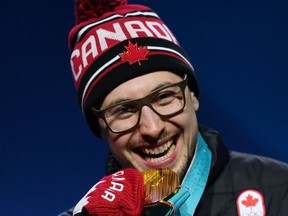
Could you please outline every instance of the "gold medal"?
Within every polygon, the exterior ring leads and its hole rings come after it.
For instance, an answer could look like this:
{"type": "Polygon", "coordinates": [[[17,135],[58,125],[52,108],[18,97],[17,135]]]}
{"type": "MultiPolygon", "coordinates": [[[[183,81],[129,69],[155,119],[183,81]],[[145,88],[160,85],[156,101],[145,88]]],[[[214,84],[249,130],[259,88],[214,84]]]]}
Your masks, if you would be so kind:
{"type": "Polygon", "coordinates": [[[159,203],[163,203],[167,204],[166,200],[177,192],[180,187],[178,175],[173,171],[171,169],[165,168],[161,168],[159,169],[151,169],[143,171],[142,174],[144,178],[145,190],[145,204],[144,204],[146,207],[152,205],[158,204],[159,203]]]}

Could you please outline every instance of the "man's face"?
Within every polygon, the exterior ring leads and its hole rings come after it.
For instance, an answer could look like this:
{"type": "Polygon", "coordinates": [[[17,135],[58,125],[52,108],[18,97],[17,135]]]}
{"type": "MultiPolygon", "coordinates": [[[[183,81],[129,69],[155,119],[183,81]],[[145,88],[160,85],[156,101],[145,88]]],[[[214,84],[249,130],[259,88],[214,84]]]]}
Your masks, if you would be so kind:
{"type": "MultiPolygon", "coordinates": [[[[182,178],[185,173],[191,159],[192,159],[198,131],[197,121],[195,112],[198,110],[199,104],[197,99],[186,86],[185,91],[186,105],[183,111],[178,114],[168,118],[162,118],[155,113],[152,109],[145,105],[142,107],[139,125],[131,131],[120,133],[114,133],[110,131],[103,120],[99,119],[102,137],[105,139],[113,155],[123,167],[134,167],[141,171],[152,168],[170,168],[178,174],[182,178]]],[[[159,71],[134,78],[118,86],[107,95],[102,104],[101,109],[108,107],[116,101],[132,100],[144,97],[161,85],[167,85],[177,83],[183,80],[179,75],[166,71],[159,71]]]]}

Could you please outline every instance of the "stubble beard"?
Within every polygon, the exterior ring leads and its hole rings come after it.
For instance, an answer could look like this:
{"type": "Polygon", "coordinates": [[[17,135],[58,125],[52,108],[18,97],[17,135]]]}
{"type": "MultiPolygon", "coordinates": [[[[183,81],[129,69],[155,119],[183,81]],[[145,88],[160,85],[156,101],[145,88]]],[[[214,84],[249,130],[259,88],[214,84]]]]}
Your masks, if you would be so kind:
{"type": "Polygon", "coordinates": [[[194,156],[195,148],[195,146],[189,146],[188,151],[188,155],[186,155],[184,161],[183,159],[182,165],[179,171],[178,172],[178,176],[181,183],[183,182],[181,181],[183,181],[186,174],[189,168],[191,163],[194,156]]]}

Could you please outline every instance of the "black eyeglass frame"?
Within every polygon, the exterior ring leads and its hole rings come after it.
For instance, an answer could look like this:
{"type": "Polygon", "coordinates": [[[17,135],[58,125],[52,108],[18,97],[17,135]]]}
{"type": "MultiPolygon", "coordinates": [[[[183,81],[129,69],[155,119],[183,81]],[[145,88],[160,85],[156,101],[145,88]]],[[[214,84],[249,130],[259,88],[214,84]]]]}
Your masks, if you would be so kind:
{"type": "Polygon", "coordinates": [[[186,74],[182,81],[168,85],[162,87],[154,91],[153,91],[144,97],[138,99],[134,99],[121,102],[101,110],[97,110],[95,107],[91,107],[92,111],[93,114],[98,117],[104,120],[105,123],[110,131],[114,133],[121,133],[131,131],[138,126],[138,125],[140,121],[142,107],[146,105],[147,106],[153,110],[156,114],[162,118],[168,118],[178,114],[184,110],[186,103],[185,93],[185,89],[187,85],[188,81],[188,78],[186,74]],[[128,129],[121,131],[117,131],[112,129],[106,119],[105,114],[106,111],[114,107],[119,105],[128,103],[132,103],[133,101],[133,104],[137,109],[139,113],[138,115],[138,119],[134,126],[128,129]],[[179,86],[181,90],[181,92],[183,96],[183,105],[181,109],[173,113],[172,113],[165,115],[161,114],[155,110],[151,103],[151,98],[158,92],[166,88],[172,87],[175,86],[179,86]]]}

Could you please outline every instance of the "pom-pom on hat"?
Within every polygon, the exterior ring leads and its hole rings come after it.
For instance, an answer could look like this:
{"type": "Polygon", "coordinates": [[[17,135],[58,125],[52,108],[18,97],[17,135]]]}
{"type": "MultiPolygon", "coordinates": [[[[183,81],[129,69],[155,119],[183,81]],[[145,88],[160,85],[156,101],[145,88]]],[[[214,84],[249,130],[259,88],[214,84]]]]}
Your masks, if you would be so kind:
{"type": "Polygon", "coordinates": [[[104,98],[109,92],[122,83],[130,79],[152,72],[164,70],[179,74],[180,75],[187,74],[189,88],[198,98],[199,94],[199,89],[192,65],[191,65],[185,52],[181,47],[173,34],[155,12],[148,7],[142,5],[128,4],[126,0],[76,0],[75,7],[76,26],[69,32],[69,45],[71,52],[71,67],[75,84],[78,94],[78,101],[82,111],[90,127],[95,134],[99,137],[99,128],[97,118],[91,113],[91,107],[101,103],[104,98]]]}

